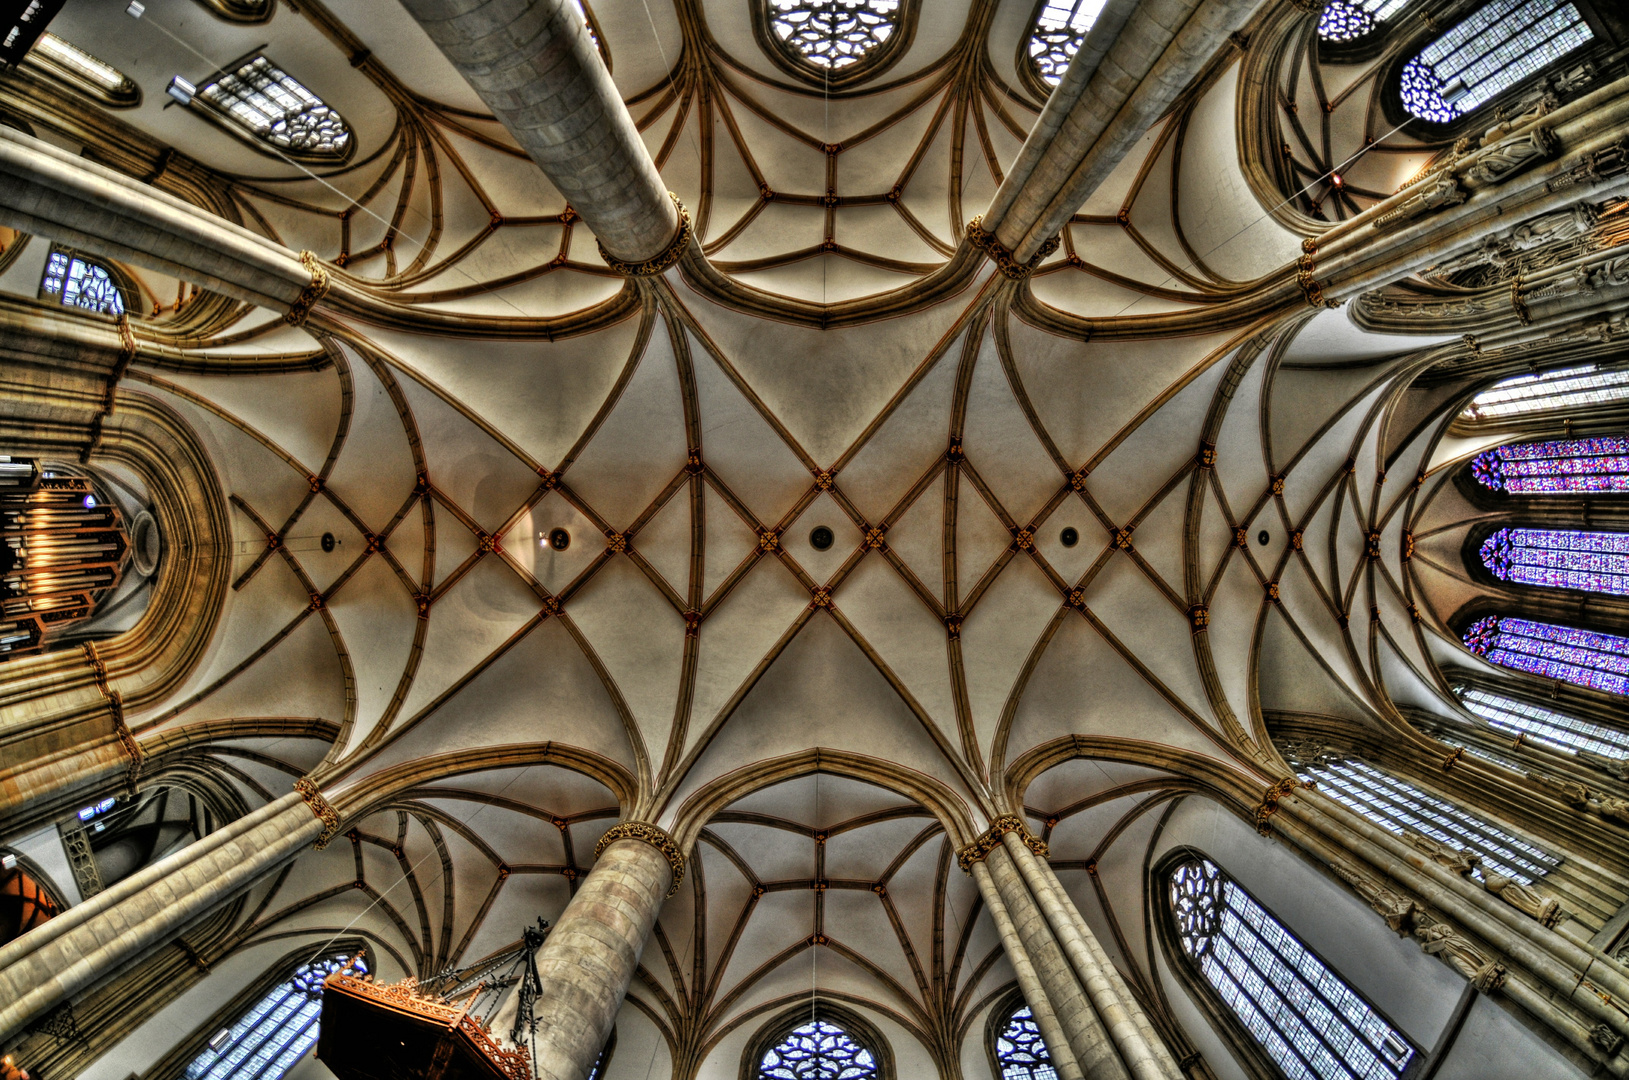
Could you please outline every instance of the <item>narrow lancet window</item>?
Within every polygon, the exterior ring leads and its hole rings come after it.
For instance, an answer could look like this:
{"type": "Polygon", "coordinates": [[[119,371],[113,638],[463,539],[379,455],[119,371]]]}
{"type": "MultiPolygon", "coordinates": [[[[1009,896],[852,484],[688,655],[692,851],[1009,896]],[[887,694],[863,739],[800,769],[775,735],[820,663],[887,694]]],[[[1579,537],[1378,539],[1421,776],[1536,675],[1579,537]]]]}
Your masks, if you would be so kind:
{"type": "Polygon", "coordinates": [[[1482,564],[1496,577],[1519,584],[1542,586],[1629,596],[1629,533],[1615,533],[1519,528],[1500,528],[1486,538],[1478,551],[1482,564]]]}
{"type": "Polygon", "coordinates": [[[1030,36],[1029,57],[1035,74],[1043,83],[1053,86],[1057,85],[1101,12],[1106,0],[1043,0],[1030,36]]]}
{"type": "Polygon", "coordinates": [[[1474,653],[1495,664],[1612,693],[1629,695],[1629,638],[1509,616],[1491,616],[1477,620],[1463,633],[1464,644],[1474,653]]]}
{"type": "Polygon", "coordinates": [[[116,107],[130,107],[140,103],[141,93],[134,81],[112,66],[56,35],[47,32],[42,34],[27,58],[31,64],[107,104],[116,107]]]}
{"type": "Polygon", "coordinates": [[[760,1062],[756,1080],[823,1080],[840,1077],[844,1080],[875,1080],[878,1076],[876,1059],[872,1050],[862,1045],[841,1027],[820,1018],[789,1031],[780,1042],[766,1051],[760,1062]]]}
{"type": "Polygon", "coordinates": [[[64,305],[103,314],[121,315],[126,309],[121,289],[109,268],[72,250],[53,245],[49,254],[39,290],[41,298],[57,298],[64,305]]]}
{"type": "Polygon", "coordinates": [[[800,59],[819,68],[838,71],[854,65],[888,42],[899,29],[901,0],[769,0],[769,25],[777,41],[800,59]]]}
{"type": "Polygon", "coordinates": [[[1594,35],[1576,7],[1566,0],[1492,0],[1426,47],[1403,67],[1399,89],[1405,109],[1414,117],[1437,123],[1450,123],[1594,39],[1594,35]],[[1467,92],[1450,105],[1442,91],[1455,81],[1462,81],[1467,92]]]}
{"type": "Polygon", "coordinates": [[[1612,404],[1629,400],[1629,367],[1602,369],[1593,363],[1581,366],[1505,379],[1477,395],[1461,414],[1466,420],[1489,420],[1557,409],[1569,409],[1612,404]]]}
{"type": "Polygon", "coordinates": [[[1057,1074],[1051,1062],[1050,1055],[1028,1005],[1022,1003],[1008,1015],[1004,1026],[995,1039],[995,1054],[1001,1080],[1057,1080],[1057,1074]]]}
{"type": "Polygon", "coordinates": [[[1329,0],[1320,17],[1317,30],[1320,39],[1332,42],[1347,42],[1363,37],[1406,5],[1409,0],[1329,0]]]}
{"type": "Polygon", "coordinates": [[[1394,1080],[1403,1074],[1418,1052],[1411,1042],[1253,897],[1209,860],[1193,856],[1178,863],[1169,875],[1169,904],[1176,931],[1185,955],[1277,1067],[1292,1080],[1394,1080]]]}
{"type": "Polygon", "coordinates": [[[351,152],[352,133],[343,118],[320,98],[261,54],[222,74],[199,90],[196,97],[258,138],[283,151],[310,158],[342,160],[351,152]]]}
{"type": "Polygon", "coordinates": [[[1476,689],[1459,690],[1462,703],[1472,712],[1503,733],[1526,738],[1563,750],[1593,754],[1619,760],[1629,758],[1629,733],[1581,720],[1510,698],[1476,689]]]}
{"type": "Polygon", "coordinates": [[[303,965],[286,981],[273,988],[230,1027],[219,1032],[185,1070],[185,1080],[280,1080],[316,1043],[319,1035],[323,980],[330,974],[347,967],[355,974],[366,974],[365,962],[335,957],[303,965]]]}
{"type": "Polygon", "coordinates": [[[1320,791],[1393,833],[1412,832],[1480,857],[1482,864],[1525,885],[1559,866],[1562,857],[1485,821],[1459,807],[1354,758],[1340,759],[1327,757],[1298,768],[1304,778],[1316,780],[1320,791]]]}
{"type": "Polygon", "coordinates": [[[1515,494],[1561,494],[1577,492],[1629,492],[1629,437],[1601,437],[1503,445],[1477,455],[1471,462],[1472,477],[1487,489],[1515,494]]]}

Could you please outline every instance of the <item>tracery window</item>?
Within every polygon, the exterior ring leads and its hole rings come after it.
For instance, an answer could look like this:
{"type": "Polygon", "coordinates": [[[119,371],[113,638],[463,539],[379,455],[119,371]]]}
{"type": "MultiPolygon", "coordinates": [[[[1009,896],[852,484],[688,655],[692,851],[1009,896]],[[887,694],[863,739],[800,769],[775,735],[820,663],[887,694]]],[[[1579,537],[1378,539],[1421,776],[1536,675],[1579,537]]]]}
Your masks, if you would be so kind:
{"type": "Polygon", "coordinates": [[[258,138],[293,155],[319,159],[343,160],[351,151],[352,133],[340,114],[263,55],[257,55],[232,70],[221,74],[197,92],[196,97],[258,138]]]}
{"type": "Polygon", "coordinates": [[[1056,1080],[1057,1074],[1051,1063],[1050,1055],[1029,1007],[1020,1000],[1016,1008],[1007,1013],[1004,1024],[994,1040],[994,1053],[1001,1080],[1056,1080]]]}
{"type": "Polygon", "coordinates": [[[1342,42],[1355,40],[1365,35],[1405,6],[1408,0],[1329,0],[1320,18],[1317,30],[1320,39],[1333,42],[1342,42]]]}
{"type": "Polygon", "coordinates": [[[780,1042],[767,1050],[760,1061],[758,1076],[760,1080],[873,1080],[878,1076],[877,1062],[872,1050],[858,1042],[844,1028],[819,1018],[788,1031],[780,1042]]]}
{"type": "Polygon", "coordinates": [[[109,268],[70,249],[54,245],[49,254],[39,290],[41,298],[58,298],[63,305],[105,314],[122,315],[126,309],[121,289],[109,268]]]}
{"type": "Polygon", "coordinates": [[[1629,596],[1629,533],[1517,528],[1500,528],[1486,538],[1478,551],[1482,564],[1496,577],[1519,584],[1562,588],[1629,596]]]}
{"type": "Polygon", "coordinates": [[[1464,644],[1474,653],[1495,664],[1612,693],[1629,694],[1629,638],[1509,616],[1491,616],[1477,620],[1463,634],[1464,644]]]}
{"type": "Polygon", "coordinates": [[[1316,780],[1320,791],[1389,831],[1400,834],[1410,830],[1450,846],[1480,856],[1482,864],[1525,885],[1559,866],[1562,857],[1485,821],[1446,800],[1433,795],[1355,758],[1324,760],[1300,766],[1302,777],[1316,780]]]}
{"type": "Polygon", "coordinates": [[[1403,67],[1399,89],[1405,109],[1413,116],[1437,123],[1448,124],[1594,39],[1594,35],[1576,7],[1567,0],[1492,0],[1426,47],[1403,67]],[[1443,89],[1457,80],[1462,80],[1468,92],[1451,105],[1443,98],[1443,89]]]}
{"type": "Polygon", "coordinates": [[[1396,1080],[1415,1058],[1418,1048],[1242,887],[1208,859],[1190,855],[1169,870],[1169,907],[1184,954],[1261,1048],[1290,1080],[1396,1080]]]}
{"type": "Polygon", "coordinates": [[[1488,489],[1516,494],[1554,494],[1574,492],[1629,492],[1629,437],[1599,437],[1503,445],[1479,454],[1470,462],[1473,479],[1488,489]]]}
{"type": "Polygon", "coordinates": [[[1106,0],[1043,0],[1029,39],[1029,58],[1036,76],[1047,85],[1054,86],[1060,82],[1065,71],[1101,12],[1106,0]]]}
{"type": "Polygon", "coordinates": [[[1467,709],[1484,719],[1493,727],[1509,734],[1526,737],[1562,750],[1583,751],[1617,759],[1629,758],[1629,734],[1506,697],[1475,689],[1460,689],[1457,694],[1467,709]]]}
{"type": "Polygon", "coordinates": [[[837,71],[855,64],[889,41],[899,28],[901,0],[769,0],[769,24],[777,40],[807,62],[820,68],[837,71]]]}
{"type": "Polygon", "coordinates": [[[1604,370],[1594,363],[1576,367],[1504,379],[1477,395],[1461,414],[1467,420],[1487,420],[1555,409],[1584,407],[1629,401],[1629,366],[1604,370]]]}
{"type": "Polygon", "coordinates": [[[346,966],[359,975],[367,972],[365,961],[333,957],[300,966],[287,981],[274,987],[229,1028],[216,1035],[185,1071],[186,1080],[278,1080],[316,1044],[319,1034],[323,979],[346,966]]]}

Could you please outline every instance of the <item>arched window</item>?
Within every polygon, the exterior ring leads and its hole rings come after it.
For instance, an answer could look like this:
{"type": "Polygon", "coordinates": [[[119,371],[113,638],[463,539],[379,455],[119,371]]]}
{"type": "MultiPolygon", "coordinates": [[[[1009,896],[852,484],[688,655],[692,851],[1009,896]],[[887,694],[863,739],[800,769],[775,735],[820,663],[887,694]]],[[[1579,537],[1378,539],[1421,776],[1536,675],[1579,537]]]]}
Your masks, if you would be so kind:
{"type": "Polygon", "coordinates": [[[1629,533],[1513,528],[1499,528],[1484,540],[1478,552],[1483,565],[1496,577],[1519,584],[1554,587],[1629,596],[1629,533]]]}
{"type": "Polygon", "coordinates": [[[997,1075],[1003,1080],[1057,1080],[1057,1074],[1051,1062],[1050,1055],[1029,1006],[1015,994],[991,1018],[992,1033],[991,1048],[997,1075]]]}
{"type": "Polygon", "coordinates": [[[56,298],[64,305],[103,314],[119,315],[126,311],[123,291],[113,272],[103,264],[68,248],[53,245],[49,253],[39,291],[41,299],[56,298]]]}
{"type": "Polygon", "coordinates": [[[1595,38],[1576,6],[1566,0],[1492,0],[1426,47],[1403,67],[1399,89],[1405,110],[1414,117],[1441,124],[1449,123],[1502,93],[1595,38]],[[1443,99],[1442,90],[1458,79],[1466,86],[1466,94],[1451,105],[1443,99]]]}
{"type": "Polygon", "coordinates": [[[1475,621],[1463,635],[1464,644],[1474,653],[1495,664],[1612,693],[1629,695],[1629,638],[1508,616],[1490,616],[1475,621]]]}
{"type": "Polygon", "coordinates": [[[24,870],[16,856],[9,854],[0,859],[0,947],[47,921],[60,913],[60,905],[36,878],[24,870]]]}
{"type": "Polygon", "coordinates": [[[874,1080],[879,1076],[876,1057],[871,1049],[857,1041],[843,1028],[826,1020],[816,1018],[787,1032],[779,1042],[765,1051],[759,1062],[758,1080],[827,1080],[840,1077],[844,1080],[874,1080]]]}
{"type": "MultiPolygon", "coordinates": [[[[329,975],[348,966],[345,958],[333,957],[300,966],[287,981],[278,985],[253,1005],[236,1023],[216,1034],[185,1071],[186,1080],[278,1080],[318,1042],[323,980],[329,975]]],[[[351,971],[362,974],[368,969],[362,960],[350,962],[351,971]]]]}
{"type": "Polygon", "coordinates": [[[1294,935],[1288,928],[1210,860],[1190,854],[1174,864],[1168,872],[1168,901],[1173,930],[1188,961],[1267,1057],[1291,1080],[1396,1080],[1419,1053],[1413,1043],[1294,935]]]}
{"type": "Polygon", "coordinates": [[[134,81],[112,66],[63,39],[48,32],[42,34],[26,59],[29,64],[89,95],[106,105],[117,108],[133,107],[140,104],[142,97],[140,89],[134,81]]]}
{"type": "Polygon", "coordinates": [[[1101,12],[1106,0],[1042,0],[1029,38],[1028,53],[1033,73],[1042,83],[1056,87],[1101,12]]]}
{"type": "Polygon", "coordinates": [[[799,60],[820,70],[835,72],[851,67],[871,57],[899,32],[902,0],[767,0],[769,27],[775,42],[799,60]]]}
{"type": "Polygon", "coordinates": [[[263,55],[257,55],[229,71],[221,73],[199,90],[193,100],[203,103],[218,116],[293,157],[319,161],[343,161],[351,154],[354,141],[348,125],[338,112],[263,55]]]}
{"type": "Polygon", "coordinates": [[[1601,437],[1503,445],[1479,454],[1470,462],[1473,479],[1488,489],[1516,494],[1557,494],[1573,492],[1629,492],[1629,437],[1601,437]]]}
{"type": "Polygon", "coordinates": [[[1593,363],[1576,367],[1520,376],[1502,380],[1477,395],[1461,414],[1467,420],[1489,420],[1557,409],[1586,407],[1629,401],[1629,367],[1603,369],[1593,363]]]}
{"type": "Polygon", "coordinates": [[[1566,751],[1583,751],[1615,759],[1629,759],[1629,733],[1584,721],[1503,696],[1476,689],[1460,689],[1457,693],[1465,707],[1488,722],[1493,727],[1511,735],[1522,736],[1566,751]]]}
{"type": "Polygon", "coordinates": [[[1409,0],[1329,0],[1320,17],[1317,32],[1320,39],[1332,42],[1347,42],[1363,37],[1406,5],[1409,0]]]}
{"type": "Polygon", "coordinates": [[[1298,768],[1303,778],[1316,780],[1320,791],[1391,832],[1402,834],[1410,830],[1447,845],[1479,856],[1482,864],[1525,885],[1559,866],[1562,858],[1532,842],[1513,835],[1444,800],[1354,758],[1324,757],[1311,764],[1302,763],[1298,768]]]}

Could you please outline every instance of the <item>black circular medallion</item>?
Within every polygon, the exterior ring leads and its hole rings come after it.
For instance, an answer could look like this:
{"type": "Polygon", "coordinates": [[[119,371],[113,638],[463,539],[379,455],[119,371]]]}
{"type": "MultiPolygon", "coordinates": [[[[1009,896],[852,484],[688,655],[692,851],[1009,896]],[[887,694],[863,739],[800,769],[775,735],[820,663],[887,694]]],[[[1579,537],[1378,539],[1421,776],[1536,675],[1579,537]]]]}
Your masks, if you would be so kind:
{"type": "Polygon", "coordinates": [[[569,547],[571,540],[569,532],[563,528],[555,528],[548,535],[549,546],[556,551],[564,551],[569,547]]]}
{"type": "Polygon", "coordinates": [[[1257,537],[1258,543],[1264,546],[1268,544],[1270,540],[1270,534],[1268,530],[1264,529],[1258,532],[1257,537]]]}
{"type": "Polygon", "coordinates": [[[320,542],[322,551],[326,553],[331,553],[335,548],[337,544],[335,536],[331,532],[322,534],[320,542]]]}
{"type": "Polygon", "coordinates": [[[1079,537],[1077,529],[1073,527],[1065,527],[1060,534],[1060,541],[1064,547],[1073,547],[1078,543],[1079,537]]]}
{"type": "Polygon", "coordinates": [[[826,551],[832,547],[835,537],[832,529],[822,525],[814,528],[810,534],[810,543],[817,551],[826,551]]]}

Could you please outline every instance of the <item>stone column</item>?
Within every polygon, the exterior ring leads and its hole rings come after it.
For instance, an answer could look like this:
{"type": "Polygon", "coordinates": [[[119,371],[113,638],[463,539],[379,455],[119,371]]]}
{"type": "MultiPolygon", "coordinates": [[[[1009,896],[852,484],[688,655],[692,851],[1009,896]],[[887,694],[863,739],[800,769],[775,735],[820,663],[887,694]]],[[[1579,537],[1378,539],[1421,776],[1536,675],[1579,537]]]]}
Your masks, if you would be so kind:
{"type": "Polygon", "coordinates": [[[1006,956],[1013,967],[1021,991],[1047,1047],[1054,1069],[1061,1080],[1083,1080],[1083,1073],[1032,963],[1024,950],[1022,941],[984,862],[973,863],[970,871],[995,922],[1006,956]]]}
{"type": "Polygon", "coordinates": [[[610,255],[627,263],[645,263],[663,254],[679,235],[679,215],[575,5],[569,0],[403,0],[407,9],[587,224],[610,255]]]}
{"type": "Polygon", "coordinates": [[[663,901],[682,880],[683,857],[665,832],[643,823],[626,822],[611,829],[600,842],[595,865],[550,932],[536,959],[543,990],[533,1009],[537,1020],[534,1067],[540,1080],[586,1080],[609,1035],[663,901]]]}
{"type": "Polygon", "coordinates": [[[0,948],[0,1041],[10,1038],[36,1017],[166,943],[220,905],[293,859],[322,833],[322,824],[298,794],[290,793],[152,865],[0,948]]]}

